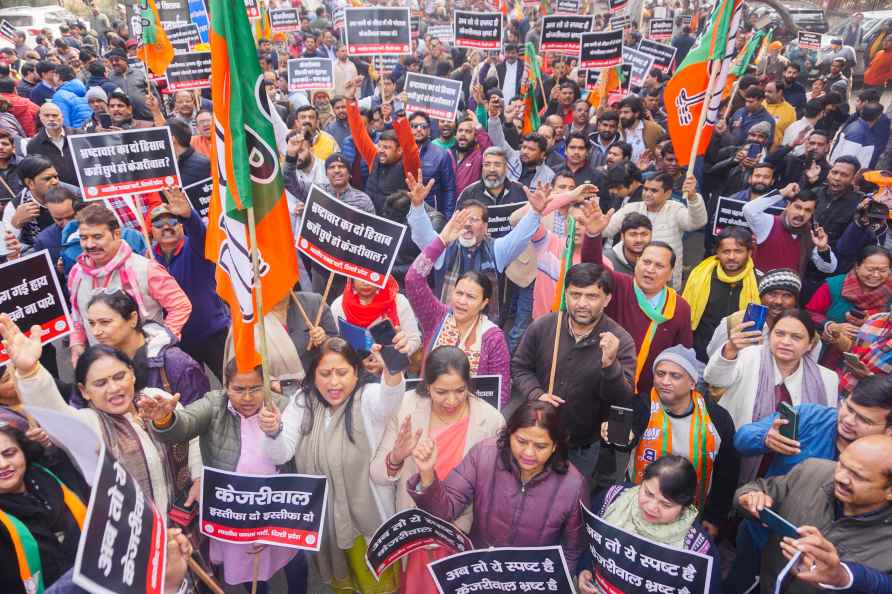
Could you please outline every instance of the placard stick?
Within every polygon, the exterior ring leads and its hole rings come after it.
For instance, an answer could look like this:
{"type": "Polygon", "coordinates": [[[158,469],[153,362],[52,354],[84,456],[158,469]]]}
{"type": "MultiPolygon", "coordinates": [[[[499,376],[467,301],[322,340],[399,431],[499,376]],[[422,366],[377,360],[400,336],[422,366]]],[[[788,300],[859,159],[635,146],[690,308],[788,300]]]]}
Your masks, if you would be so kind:
{"type": "Polygon", "coordinates": [[[687,177],[691,178],[695,178],[694,165],[696,161],[699,144],[705,124],[717,76],[720,68],[714,60],[714,67],[710,75],[698,124],[695,134],[692,146],[693,150],[690,163],[688,164],[687,177]]]}
{"type": "Polygon", "coordinates": [[[556,366],[559,349],[560,334],[564,310],[560,308],[556,322],[556,328],[553,349],[547,394],[553,394],[556,371],[556,366]]]}
{"type": "MultiPolygon", "coordinates": [[[[264,401],[268,406],[270,402],[270,372],[269,368],[265,316],[263,309],[262,284],[260,272],[259,257],[259,250],[257,246],[257,239],[255,215],[253,206],[247,208],[247,212],[249,239],[251,246],[251,254],[254,284],[255,308],[258,318],[258,323],[260,330],[260,340],[259,349],[261,360],[264,390],[264,401]]],[[[255,559],[255,588],[256,586],[256,557],[255,559]]]]}
{"type": "Polygon", "coordinates": [[[607,105],[607,79],[609,75],[609,69],[601,68],[599,71],[599,76],[598,83],[600,94],[599,110],[603,110],[607,105]]]}
{"type": "Polygon", "coordinates": [[[727,120],[730,114],[733,100],[739,91],[740,80],[739,78],[735,80],[732,86],[731,92],[729,93],[728,102],[725,110],[723,115],[723,119],[727,120]]]}
{"type": "Polygon", "coordinates": [[[323,293],[322,298],[319,309],[317,312],[313,326],[319,326],[323,312],[323,307],[326,305],[328,296],[334,280],[335,273],[331,271],[323,293]]]}
{"type": "Polygon", "coordinates": [[[141,211],[136,204],[136,200],[133,195],[127,195],[122,197],[125,203],[132,212],[138,222],[139,222],[140,228],[147,246],[145,255],[148,259],[153,260],[154,256],[152,252],[152,244],[151,237],[146,226],[145,220],[141,211]]]}
{"type": "Polygon", "coordinates": [[[224,594],[224,591],[214,579],[190,556],[187,560],[187,564],[192,573],[198,577],[214,594],[224,594]]]}
{"type": "Polygon", "coordinates": [[[311,330],[314,326],[310,320],[308,315],[304,308],[300,302],[295,292],[293,290],[291,293],[291,297],[296,305],[306,325],[311,330]]]}
{"type": "Polygon", "coordinates": [[[251,594],[256,594],[257,586],[257,582],[259,566],[259,550],[253,554],[252,584],[251,589],[251,594]]]}

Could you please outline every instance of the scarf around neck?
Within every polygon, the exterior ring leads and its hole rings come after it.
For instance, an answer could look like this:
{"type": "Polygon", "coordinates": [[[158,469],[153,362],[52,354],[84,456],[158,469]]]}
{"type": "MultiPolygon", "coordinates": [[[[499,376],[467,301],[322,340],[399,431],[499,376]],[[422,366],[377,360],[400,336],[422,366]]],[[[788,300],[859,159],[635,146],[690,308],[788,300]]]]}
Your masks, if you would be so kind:
{"type": "Polygon", "coordinates": [[[644,366],[648,358],[653,339],[659,325],[664,323],[674,316],[677,302],[677,293],[673,288],[666,286],[663,291],[662,304],[658,311],[638,286],[634,280],[632,284],[638,306],[650,320],[649,324],[637,356],[635,373],[634,390],[637,394],[637,385],[644,366]]]}
{"type": "Polygon", "coordinates": [[[864,288],[858,279],[853,269],[846,274],[840,295],[869,316],[885,311],[892,297],[892,276],[877,288],[869,289],[864,288]]]}
{"type": "Polygon", "coordinates": [[[638,504],[639,485],[624,491],[618,496],[603,515],[602,519],[613,526],[626,530],[661,544],[683,549],[685,538],[697,516],[698,512],[696,506],[690,505],[683,508],[678,518],[673,522],[666,524],[656,524],[648,522],[644,517],[638,504]]]}
{"type": "Polygon", "coordinates": [[[74,300],[78,294],[81,283],[85,280],[82,275],[90,278],[91,288],[94,292],[108,287],[114,274],[120,274],[120,288],[135,301],[142,319],[148,319],[148,314],[146,310],[135,272],[130,265],[130,258],[135,255],[128,243],[122,240],[116,253],[108,262],[101,266],[95,266],[86,253],[81,253],[77,258],[78,265],[70,272],[70,280],[72,287],[71,295],[74,300]]]}
{"type": "Polygon", "coordinates": [[[376,292],[370,303],[364,305],[354,288],[352,280],[348,280],[343,293],[342,306],[347,321],[352,324],[366,328],[382,316],[388,319],[396,327],[400,325],[397,311],[396,300],[399,289],[398,285],[393,276],[389,276],[385,287],[376,292]]]}
{"type": "Polygon", "coordinates": [[[713,272],[722,283],[729,284],[742,283],[739,299],[739,309],[743,309],[750,303],[759,303],[758,285],[755,274],[753,260],[749,258],[743,270],[735,276],[727,275],[716,256],[710,256],[697,265],[690,273],[682,296],[690,305],[692,317],[692,329],[696,330],[709,301],[713,272]]]}

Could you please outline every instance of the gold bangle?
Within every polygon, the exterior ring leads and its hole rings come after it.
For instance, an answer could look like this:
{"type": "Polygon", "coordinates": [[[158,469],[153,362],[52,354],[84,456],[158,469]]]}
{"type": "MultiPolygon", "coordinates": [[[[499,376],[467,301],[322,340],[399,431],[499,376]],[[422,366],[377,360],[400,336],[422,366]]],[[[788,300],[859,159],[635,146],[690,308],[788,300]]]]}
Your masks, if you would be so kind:
{"type": "Polygon", "coordinates": [[[173,412],[166,414],[166,416],[159,420],[153,421],[154,426],[159,429],[163,429],[168,427],[171,423],[173,418],[173,412]]]}

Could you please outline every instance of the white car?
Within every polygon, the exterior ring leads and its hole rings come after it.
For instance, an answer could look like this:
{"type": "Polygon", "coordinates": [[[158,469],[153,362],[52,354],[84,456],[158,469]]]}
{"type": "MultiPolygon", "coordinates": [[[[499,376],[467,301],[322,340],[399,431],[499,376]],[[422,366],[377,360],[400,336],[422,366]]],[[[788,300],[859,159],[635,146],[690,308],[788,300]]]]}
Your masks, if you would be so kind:
{"type": "Polygon", "coordinates": [[[75,16],[65,9],[58,6],[32,7],[21,6],[9,8],[0,9],[0,18],[8,21],[17,29],[26,33],[27,37],[27,44],[34,45],[34,38],[41,34],[42,29],[47,28],[51,30],[55,39],[60,37],[60,26],[76,20],[75,16]]]}

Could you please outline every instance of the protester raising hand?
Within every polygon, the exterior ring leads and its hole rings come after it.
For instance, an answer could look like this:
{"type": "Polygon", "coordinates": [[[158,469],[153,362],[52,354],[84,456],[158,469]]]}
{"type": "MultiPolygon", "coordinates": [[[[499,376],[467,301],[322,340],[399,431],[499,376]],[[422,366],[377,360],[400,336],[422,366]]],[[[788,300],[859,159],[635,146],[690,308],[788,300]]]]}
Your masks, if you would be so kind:
{"type": "Polygon", "coordinates": [[[524,185],[524,191],[526,194],[530,208],[536,213],[541,215],[548,205],[551,199],[551,186],[548,184],[540,184],[537,187],[535,191],[529,191],[531,190],[524,185]]]}
{"type": "Polygon", "coordinates": [[[727,359],[736,359],[738,352],[747,347],[761,343],[763,336],[761,331],[748,329],[755,325],[755,321],[743,321],[732,328],[729,334],[728,340],[723,347],[722,356],[727,359]]]}
{"type": "Polygon", "coordinates": [[[192,207],[191,203],[179,186],[172,186],[164,189],[163,194],[167,201],[167,205],[171,213],[181,218],[190,218],[192,211],[192,207]]]}
{"type": "Polygon", "coordinates": [[[830,250],[829,242],[829,238],[825,230],[820,225],[811,229],[811,235],[813,243],[818,252],[826,252],[830,250]]]}
{"type": "Polygon", "coordinates": [[[0,315],[0,334],[4,346],[11,362],[20,375],[27,375],[34,371],[39,362],[42,351],[41,339],[42,331],[39,325],[32,326],[30,335],[26,336],[6,313],[0,315]]]}
{"type": "Polygon", "coordinates": [[[609,224],[612,217],[616,209],[609,209],[606,214],[601,210],[597,200],[585,200],[580,206],[581,213],[577,218],[577,224],[581,224],[585,230],[586,234],[593,237],[600,235],[609,224]]]}
{"type": "Polygon", "coordinates": [[[156,424],[156,426],[162,426],[167,424],[162,421],[169,420],[180,399],[180,394],[175,394],[171,399],[159,393],[146,393],[138,400],[137,405],[141,417],[156,424]]]}
{"type": "Polygon", "coordinates": [[[452,217],[443,228],[439,235],[444,244],[448,245],[456,240],[464,227],[471,222],[473,212],[472,209],[463,209],[455,212],[452,217]]]}
{"type": "Polygon", "coordinates": [[[267,435],[274,438],[282,429],[281,413],[278,408],[273,402],[269,401],[264,404],[259,413],[259,425],[262,431],[267,435]]]}
{"type": "Polygon", "coordinates": [[[418,469],[422,487],[428,487],[433,483],[436,477],[434,470],[437,460],[437,451],[436,442],[427,437],[420,440],[413,450],[412,455],[414,461],[418,469]]]}
{"type": "Polygon", "coordinates": [[[345,89],[344,96],[349,100],[355,99],[356,93],[359,88],[361,88],[363,81],[364,77],[358,76],[350,80],[346,81],[345,85],[345,89]]]}
{"type": "Polygon", "coordinates": [[[411,173],[407,173],[407,182],[410,199],[412,206],[417,207],[421,207],[432,189],[436,180],[432,178],[425,183],[423,181],[422,171],[420,168],[416,177],[411,173]]]}
{"type": "Polygon", "coordinates": [[[420,442],[423,432],[421,428],[417,429],[413,434],[412,427],[411,416],[407,415],[401,424],[393,447],[387,456],[386,463],[387,471],[389,476],[396,476],[407,458],[412,455],[415,449],[420,442]]]}

